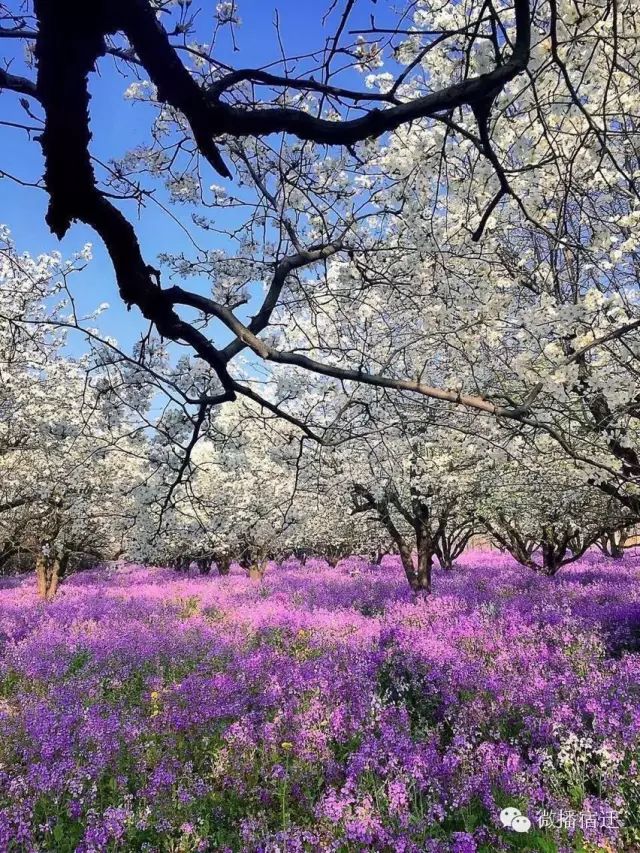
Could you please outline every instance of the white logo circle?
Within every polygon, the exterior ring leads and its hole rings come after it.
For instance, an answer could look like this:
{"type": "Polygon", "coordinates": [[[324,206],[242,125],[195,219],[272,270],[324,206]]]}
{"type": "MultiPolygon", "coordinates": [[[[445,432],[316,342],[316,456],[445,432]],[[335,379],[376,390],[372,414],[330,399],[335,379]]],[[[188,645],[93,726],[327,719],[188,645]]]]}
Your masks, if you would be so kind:
{"type": "Polygon", "coordinates": [[[528,832],[531,827],[531,821],[527,816],[523,815],[518,815],[512,820],[511,827],[513,830],[519,833],[524,833],[528,832]]]}
{"type": "Polygon", "coordinates": [[[500,813],[500,820],[502,824],[506,827],[510,827],[514,819],[521,816],[521,812],[518,808],[514,807],[505,807],[500,813]]]}

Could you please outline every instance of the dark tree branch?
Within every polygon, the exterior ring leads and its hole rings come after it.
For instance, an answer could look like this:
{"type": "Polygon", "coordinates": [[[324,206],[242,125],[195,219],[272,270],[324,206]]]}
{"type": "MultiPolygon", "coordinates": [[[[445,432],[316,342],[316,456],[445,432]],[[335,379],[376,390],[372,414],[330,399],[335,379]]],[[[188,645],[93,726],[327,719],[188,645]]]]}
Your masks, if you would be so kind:
{"type": "Polygon", "coordinates": [[[265,361],[296,366],[312,372],[343,380],[352,381],[390,389],[411,391],[423,396],[441,400],[481,411],[500,417],[519,420],[529,411],[527,407],[508,408],[500,406],[484,398],[456,391],[429,386],[416,380],[400,379],[366,372],[359,369],[351,369],[323,363],[304,355],[290,351],[277,350],[255,335],[248,326],[244,325],[229,308],[207,297],[186,290],[177,286],[162,291],[163,296],[173,304],[181,304],[195,308],[222,321],[234,334],[243,347],[247,346],[265,361]]]}
{"type": "MultiPolygon", "coordinates": [[[[354,120],[331,121],[291,108],[240,108],[219,102],[220,89],[215,87],[205,92],[188,72],[147,0],[119,0],[92,12],[78,10],[78,17],[93,18],[96,35],[102,43],[98,55],[106,53],[103,36],[121,30],[126,34],[140,61],[157,87],[158,99],[181,111],[188,120],[200,151],[220,174],[231,177],[212,138],[224,134],[238,137],[266,135],[283,132],[311,141],[333,145],[351,146],[360,141],[378,136],[419,118],[432,117],[460,106],[471,105],[492,100],[509,81],[526,69],[529,60],[531,28],[529,0],[515,0],[516,36],[511,57],[492,71],[446,87],[441,90],[382,111],[375,109],[354,120]]],[[[329,85],[314,83],[314,90],[328,94],[336,94],[329,85]]],[[[66,0],[61,7],[77,5],[71,0],[66,0]]],[[[259,77],[265,72],[251,72],[259,77]]],[[[231,72],[236,75],[249,72],[231,72]]]]}
{"type": "Polygon", "coordinates": [[[180,60],[165,31],[147,0],[121,0],[113,3],[118,27],[123,29],[140,60],[156,86],[159,100],[172,106],[184,114],[190,125],[199,150],[217,172],[230,179],[231,175],[212,138],[221,132],[216,126],[216,118],[212,113],[205,94],[180,60]]]}
{"type": "Polygon", "coordinates": [[[35,83],[27,78],[13,75],[0,68],[0,90],[6,89],[24,95],[40,100],[39,98],[35,83]]]}
{"type": "Polygon", "coordinates": [[[234,399],[233,384],[220,353],[203,334],[178,316],[153,277],[151,269],[144,261],[135,231],[123,214],[98,191],[89,152],[90,135],[88,110],[89,100],[87,76],[105,49],[104,37],[105,21],[77,14],[74,2],[59,3],[54,10],[48,0],[36,0],[35,7],[41,24],[35,49],[38,66],[38,90],[46,115],[46,124],[41,140],[45,161],[45,183],[51,199],[46,221],[53,232],[61,239],[75,219],[81,220],[95,229],[105,243],[113,263],[121,297],[128,306],[135,304],[146,318],[153,322],[161,335],[172,340],[186,342],[215,370],[222,384],[227,399],[234,399]]]}
{"type": "Polygon", "coordinates": [[[253,83],[278,88],[317,92],[326,95],[355,102],[366,101],[372,102],[379,101],[394,104],[400,103],[397,98],[388,94],[346,89],[311,79],[295,78],[273,74],[259,69],[238,69],[227,74],[208,89],[208,95],[217,101],[223,93],[241,82],[247,81],[253,83]]]}

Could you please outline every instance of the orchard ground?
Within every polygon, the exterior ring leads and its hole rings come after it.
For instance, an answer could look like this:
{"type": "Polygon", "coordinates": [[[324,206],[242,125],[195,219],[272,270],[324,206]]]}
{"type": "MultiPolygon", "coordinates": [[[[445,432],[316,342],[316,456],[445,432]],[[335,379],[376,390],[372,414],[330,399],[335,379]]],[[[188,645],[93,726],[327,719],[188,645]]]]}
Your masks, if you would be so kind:
{"type": "Polygon", "coordinates": [[[592,553],[551,579],[534,574],[497,552],[470,552],[449,572],[436,573],[433,596],[415,601],[396,558],[386,557],[378,567],[350,557],[332,568],[321,559],[270,565],[262,581],[249,580],[237,566],[228,577],[186,575],[167,569],[136,566],[81,573],[66,580],[52,604],[39,602],[33,577],[4,579],[0,588],[0,851],[407,851],[632,851],[640,848],[640,551],[614,562],[592,553]],[[519,809],[526,819],[517,831],[499,820],[503,808],[519,809]]]}

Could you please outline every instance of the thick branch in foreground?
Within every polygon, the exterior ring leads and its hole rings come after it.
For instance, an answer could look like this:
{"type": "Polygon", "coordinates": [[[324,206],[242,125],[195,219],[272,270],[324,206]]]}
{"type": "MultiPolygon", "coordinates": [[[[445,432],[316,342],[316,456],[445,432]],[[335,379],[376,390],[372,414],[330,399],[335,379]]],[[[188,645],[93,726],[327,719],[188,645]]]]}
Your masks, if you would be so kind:
{"type": "Polygon", "coordinates": [[[135,304],[146,318],[153,322],[161,335],[172,340],[186,342],[215,370],[225,391],[225,399],[233,399],[234,391],[224,363],[216,349],[202,333],[179,317],[165,298],[143,257],[134,228],[119,210],[98,191],[89,152],[90,139],[88,77],[98,57],[105,53],[104,31],[109,25],[97,15],[83,15],[75,2],[59,2],[54,7],[46,0],[36,0],[35,6],[41,26],[35,48],[38,67],[37,90],[46,113],[46,124],[41,140],[46,165],[45,182],[51,199],[47,219],[52,232],[62,239],[74,219],[81,220],[95,229],[105,243],[114,267],[121,297],[128,306],[135,304]]]}
{"type": "MultiPolygon", "coordinates": [[[[71,0],[66,0],[55,7],[81,38],[78,28],[90,29],[102,43],[96,56],[105,54],[104,36],[120,30],[124,32],[157,89],[158,99],[183,113],[189,122],[198,148],[220,174],[231,177],[212,139],[223,134],[239,137],[266,135],[283,132],[307,140],[331,145],[350,146],[393,130],[416,119],[432,117],[462,106],[490,102],[508,82],[525,70],[529,62],[531,31],[529,0],[515,0],[516,35],[511,56],[490,72],[465,79],[424,96],[380,110],[373,108],[357,119],[336,121],[325,119],[294,108],[240,108],[219,101],[223,90],[239,80],[264,77],[259,71],[234,72],[207,92],[201,88],[184,66],[148,0],[113,0],[109,3],[99,1],[87,7],[71,0]]],[[[343,95],[354,100],[365,100],[366,94],[340,90],[343,95]]],[[[39,2],[37,12],[40,19],[45,4],[39,2]]],[[[333,87],[325,85],[325,94],[332,94],[333,87]]],[[[322,83],[313,87],[323,92],[322,83]]],[[[90,52],[96,48],[86,45],[90,52]]]]}
{"type": "MultiPolygon", "coordinates": [[[[124,30],[157,88],[159,100],[180,110],[189,121],[195,139],[201,152],[221,175],[230,176],[211,138],[223,134],[237,137],[260,136],[284,132],[305,140],[332,145],[347,146],[382,135],[416,119],[433,117],[461,106],[491,102],[509,81],[525,70],[529,62],[531,31],[529,0],[515,0],[516,34],[513,51],[509,58],[490,72],[469,78],[422,97],[384,109],[372,109],[356,119],[335,121],[314,116],[302,110],[293,108],[240,108],[219,101],[223,89],[242,79],[274,79],[255,71],[234,72],[207,92],[202,90],[184,67],[169,39],[146,0],[121,0],[113,5],[118,25],[124,30]]],[[[342,94],[352,100],[364,100],[366,95],[342,90],[342,94]]],[[[314,89],[331,95],[333,87],[315,84],[314,89]]]]}

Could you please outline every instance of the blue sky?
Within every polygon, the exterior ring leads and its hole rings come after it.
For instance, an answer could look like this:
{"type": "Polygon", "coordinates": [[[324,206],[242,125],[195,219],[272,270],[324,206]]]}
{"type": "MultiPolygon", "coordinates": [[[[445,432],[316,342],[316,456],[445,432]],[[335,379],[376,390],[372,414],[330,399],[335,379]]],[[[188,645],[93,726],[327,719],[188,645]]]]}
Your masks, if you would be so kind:
{"type": "MultiPolygon", "coordinates": [[[[100,319],[100,328],[128,347],[143,330],[142,319],[134,308],[130,313],[120,302],[110,261],[97,236],[85,226],[76,223],[61,243],[49,231],[44,218],[48,200],[44,190],[20,186],[7,178],[0,180],[0,222],[10,227],[19,250],[36,254],[57,249],[68,256],[88,242],[93,244],[94,259],[83,273],[75,277],[72,288],[80,312],[89,312],[104,301],[112,306],[100,319]]],[[[328,0],[281,0],[274,2],[259,0],[239,0],[238,11],[243,22],[236,32],[239,51],[235,52],[229,37],[220,39],[216,56],[235,67],[258,67],[278,59],[280,51],[273,24],[278,9],[281,36],[287,55],[295,55],[322,47],[327,36],[334,31],[341,2],[325,30],[320,27],[320,21],[328,6],[328,0]]],[[[92,153],[105,160],[120,156],[147,138],[150,113],[145,107],[125,100],[122,95],[130,81],[115,72],[112,60],[107,58],[91,79],[93,140],[92,153]]],[[[134,203],[128,202],[121,208],[135,223],[145,258],[154,265],[159,252],[189,250],[188,239],[182,230],[152,205],[139,216],[134,203]]],[[[0,126],[1,144],[0,169],[28,181],[36,181],[42,175],[43,167],[39,144],[28,139],[24,131],[0,126]]],[[[375,14],[377,24],[388,22],[387,3],[371,0],[356,0],[349,27],[368,27],[371,14],[375,14]]],[[[14,94],[5,92],[0,97],[0,121],[29,121],[14,94]]],[[[4,57],[14,56],[11,72],[34,77],[36,71],[25,68],[21,43],[7,40],[0,44],[4,57]]],[[[210,38],[215,0],[202,0],[197,39],[205,42],[210,38]]],[[[173,211],[188,224],[191,209],[176,207],[173,211]]],[[[211,171],[204,182],[224,184],[224,180],[211,171]]],[[[362,87],[362,80],[350,71],[348,85],[362,87]]],[[[206,247],[217,248],[213,234],[206,247]]],[[[202,244],[206,238],[198,228],[198,241],[202,244]]],[[[41,113],[36,104],[33,112],[41,113]]]]}

